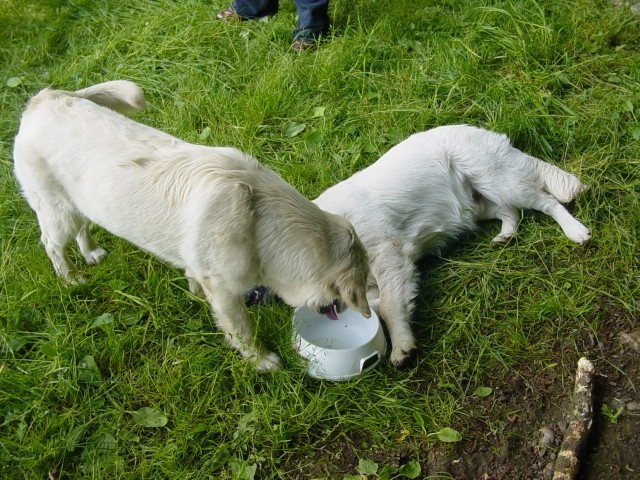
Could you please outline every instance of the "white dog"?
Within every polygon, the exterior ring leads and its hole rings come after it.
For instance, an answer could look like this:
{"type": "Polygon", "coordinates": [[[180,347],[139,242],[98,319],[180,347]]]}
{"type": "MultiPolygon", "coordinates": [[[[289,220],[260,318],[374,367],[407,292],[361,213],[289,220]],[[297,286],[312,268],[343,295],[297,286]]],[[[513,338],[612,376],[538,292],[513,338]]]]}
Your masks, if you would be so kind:
{"type": "Polygon", "coordinates": [[[192,145],[119,114],[143,108],[145,99],[136,84],[116,80],[75,92],[44,89],[32,99],[23,115],[14,150],[15,173],[27,201],[37,214],[43,244],[56,272],[70,282],[79,280],[65,252],[65,246],[73,237],[88,264],[99,263],[107,254],[88,233],[90,221],[150,252],[174,266],[185,270],[191,290],[204,296],[211,305],[217,321],[230,344],[262,370],[273,370],[281,365],[279,357],[260,345],[244,305],[243,295],[253,284],[267,285],[290,306],[307,306],[317,312],[339,301],[369,317],[370,312],[366,298],[368,269],[367,255],[351,224],[342,217],[322,211],[276,174],[236,149],[192,145]]]}
{"type": "Polygon", "coordinates": [[[442,126],[413,135],[390,150],[374,164],[327,190],[314,201],[320,208],[343,216],[350,221],[367,249],[370,265],[368,301],[387,323],[392,345],[391,361],[397,366],[405,365],[415,353],[416,344],[409,324],[417,291],[417,277],[415,262],[424,255],[436,253],[449,241],[474,227],[479,220],[500,219],[503,227],[494,242],[505,243],[516,233],[520,217],[520,209],[534,209],[551,216],[561,227],[568,238],[582,245],[590,239],[589,230],[572,216],[561,204],[569,202],[586,187],[574,176],[558,168],[526,154],[512,147],[507,136],[465,125],[442,126]]]}

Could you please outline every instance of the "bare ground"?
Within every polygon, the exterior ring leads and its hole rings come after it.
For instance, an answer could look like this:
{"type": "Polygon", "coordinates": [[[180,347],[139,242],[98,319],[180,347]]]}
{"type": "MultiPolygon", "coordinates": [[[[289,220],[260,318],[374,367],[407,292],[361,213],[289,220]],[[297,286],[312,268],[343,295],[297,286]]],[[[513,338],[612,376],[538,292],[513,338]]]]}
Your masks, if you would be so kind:
{"type": "MultiPolygon", "coordinates": [[[[558,370],[541,371],[521,366],[495,390],[496,400],[489,411],[481,405],[471,406],[474,410],[469,418],[477,418],[465,431],[465,440],[453,446],[431,443],[420,447],[400,445],[395,451],[370,453],[366,456],[382,465],[398,466],[409,460],[419,458],[422,470],[421,478],[453,478],[457,480],[552,479],[555,459],[572,409],[573,378],[577,364],[569,363],[568,345],[558,344],[556,350],[558,363],[563,366],[563,378],[558,378],[558,370]]],[[[595,367],[594,398],[594,421],[586,449],[582,453],[578,480],[640,480],[640,322],[626,312],[603,303],[603,326],[594,334],[586,331],[576,342],[595,367]]],[[[314,460],[290,458],[287,468],[294,479],[342,479],[344,475],[357,473],[358,456],[366,450],[366,439],[352,439],[348,442],[334,438],[329,446],[319,446],[314,460]]]]}

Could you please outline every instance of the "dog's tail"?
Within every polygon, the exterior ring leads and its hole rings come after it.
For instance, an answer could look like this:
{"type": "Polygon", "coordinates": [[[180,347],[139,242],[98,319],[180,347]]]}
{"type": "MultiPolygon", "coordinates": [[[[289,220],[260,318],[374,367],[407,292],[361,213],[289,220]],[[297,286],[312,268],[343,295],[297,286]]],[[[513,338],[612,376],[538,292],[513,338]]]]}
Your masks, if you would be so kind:
{"type": "Polygon", "coordinates": [[[142,110],[146,107],[146,103],[143,92],[139,86],[133,82],[125,80],[115,80],[98,84],[92,86],[72,93],[73,96],[80,97],[91,101],[97,104],[126,115],[142,110]]]}
{"type": "Polygon", "coordinates": [[[73,97],[85,99],[125,115],[128,115],[146,108],[146,103],[143,92],[138,85],[133,82],[125,80],[115,80],[94,85],[90,87],[73,92],[61,90],[45,89],[41,91],[30,100],[27,110],[32,109],[42,102],[54,98],[73,97]]]}
{"type": "Polygon", "coordinates": [[[586,190],[588,186],[582,183],[576,176],[548,163],[534,157],[529,156],[535,165],[536,169],[540,175],[548,192],[552,194],[560,203],[569,203],[580,193],[586,190]]]}

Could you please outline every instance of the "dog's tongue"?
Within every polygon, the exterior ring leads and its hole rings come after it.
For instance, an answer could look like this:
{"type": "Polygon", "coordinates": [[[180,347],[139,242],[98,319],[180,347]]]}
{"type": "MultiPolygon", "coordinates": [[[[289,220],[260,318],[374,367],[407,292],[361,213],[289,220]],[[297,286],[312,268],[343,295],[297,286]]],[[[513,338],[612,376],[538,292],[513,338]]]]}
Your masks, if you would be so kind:
{"type": "Polygon", "coordinates": [[[335,303],[332,303],[327,307],[328,309],[326,314],[329,319],[332,320],[338,320],[338,315],[337,308],[335,303]]]}

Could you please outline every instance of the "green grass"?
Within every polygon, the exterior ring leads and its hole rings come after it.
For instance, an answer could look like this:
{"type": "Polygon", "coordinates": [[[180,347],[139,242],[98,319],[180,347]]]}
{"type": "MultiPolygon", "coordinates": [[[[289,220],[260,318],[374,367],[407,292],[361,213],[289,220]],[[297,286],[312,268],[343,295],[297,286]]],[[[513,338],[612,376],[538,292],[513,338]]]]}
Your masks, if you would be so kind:
{"type": "Polygon", "coordinates": [[[390,459],[392,451],[407,450],[411,459],[424,463],[429,450],[440,447],[435,432],[450,426],[469,439],[468,422],[477,416],[494,425],[491,396],[479,400],[473,393],[479,385],[499,389],[505,376],[550,368],[561,382],[569,376],[584,348],[579,339],[591,333],[597,337],[608,309],[619,311],[631,327],[638,314],[639,283],[638,260],[640,126],[636,115],[640,105],[640,20],[625,7],[614,7],[607,1],[501,1],[331,1],[334,35],[317,51],[296,55],[288,49],[296,12],[291,2],[282,1],[282,11],[269,21],[222,24],[214,19],[223,2],[145,0],[136,2],[28,0],[0,4],[0,476],[7,479],[42,478],[55,470],[63,479],[295,478],[311,470],[330,479],[356,473],[356,465],[334,465],[338,448],[350,447],[360,459],[390,459]],[[387,362],[368,376],[346,383],[319,382],[307,378],[289,344],[291,308],[276,304],[251,309],[261,337],[285,359],[286,369],[274,374],[257,374],[226,346],[205,304],[189,295],[182,274],[98,228],[95,235],[111,254],[103,265],[83,269],[90,281],[84,286],[66,287],[54,276],[40,243],[35,217],[21,197],[12,175],[11,148],[22,108],[29,97],[47,85],[71,90],[118,77],[139,82],[151,106],[136,119],[193,142],[240,147],[274,169],[309,198],[376,160],[388,148],[413,132],[448,123],[468,123],[508,133],[518,147],[576,174],[591,188],[576,201],[574,214],[593,230],[593,241],[582,249],[571,244],[552,220],[540,214],[526,213],[517,239],[505,249],[489,246],[499,226],[490,223],[439,258],[426,262],[415,322],[421,352],[415,367],[399,373],[387,362]],[[134,414],[147,406],[160,414],[165,426],[143,426],[134,414]]]}

